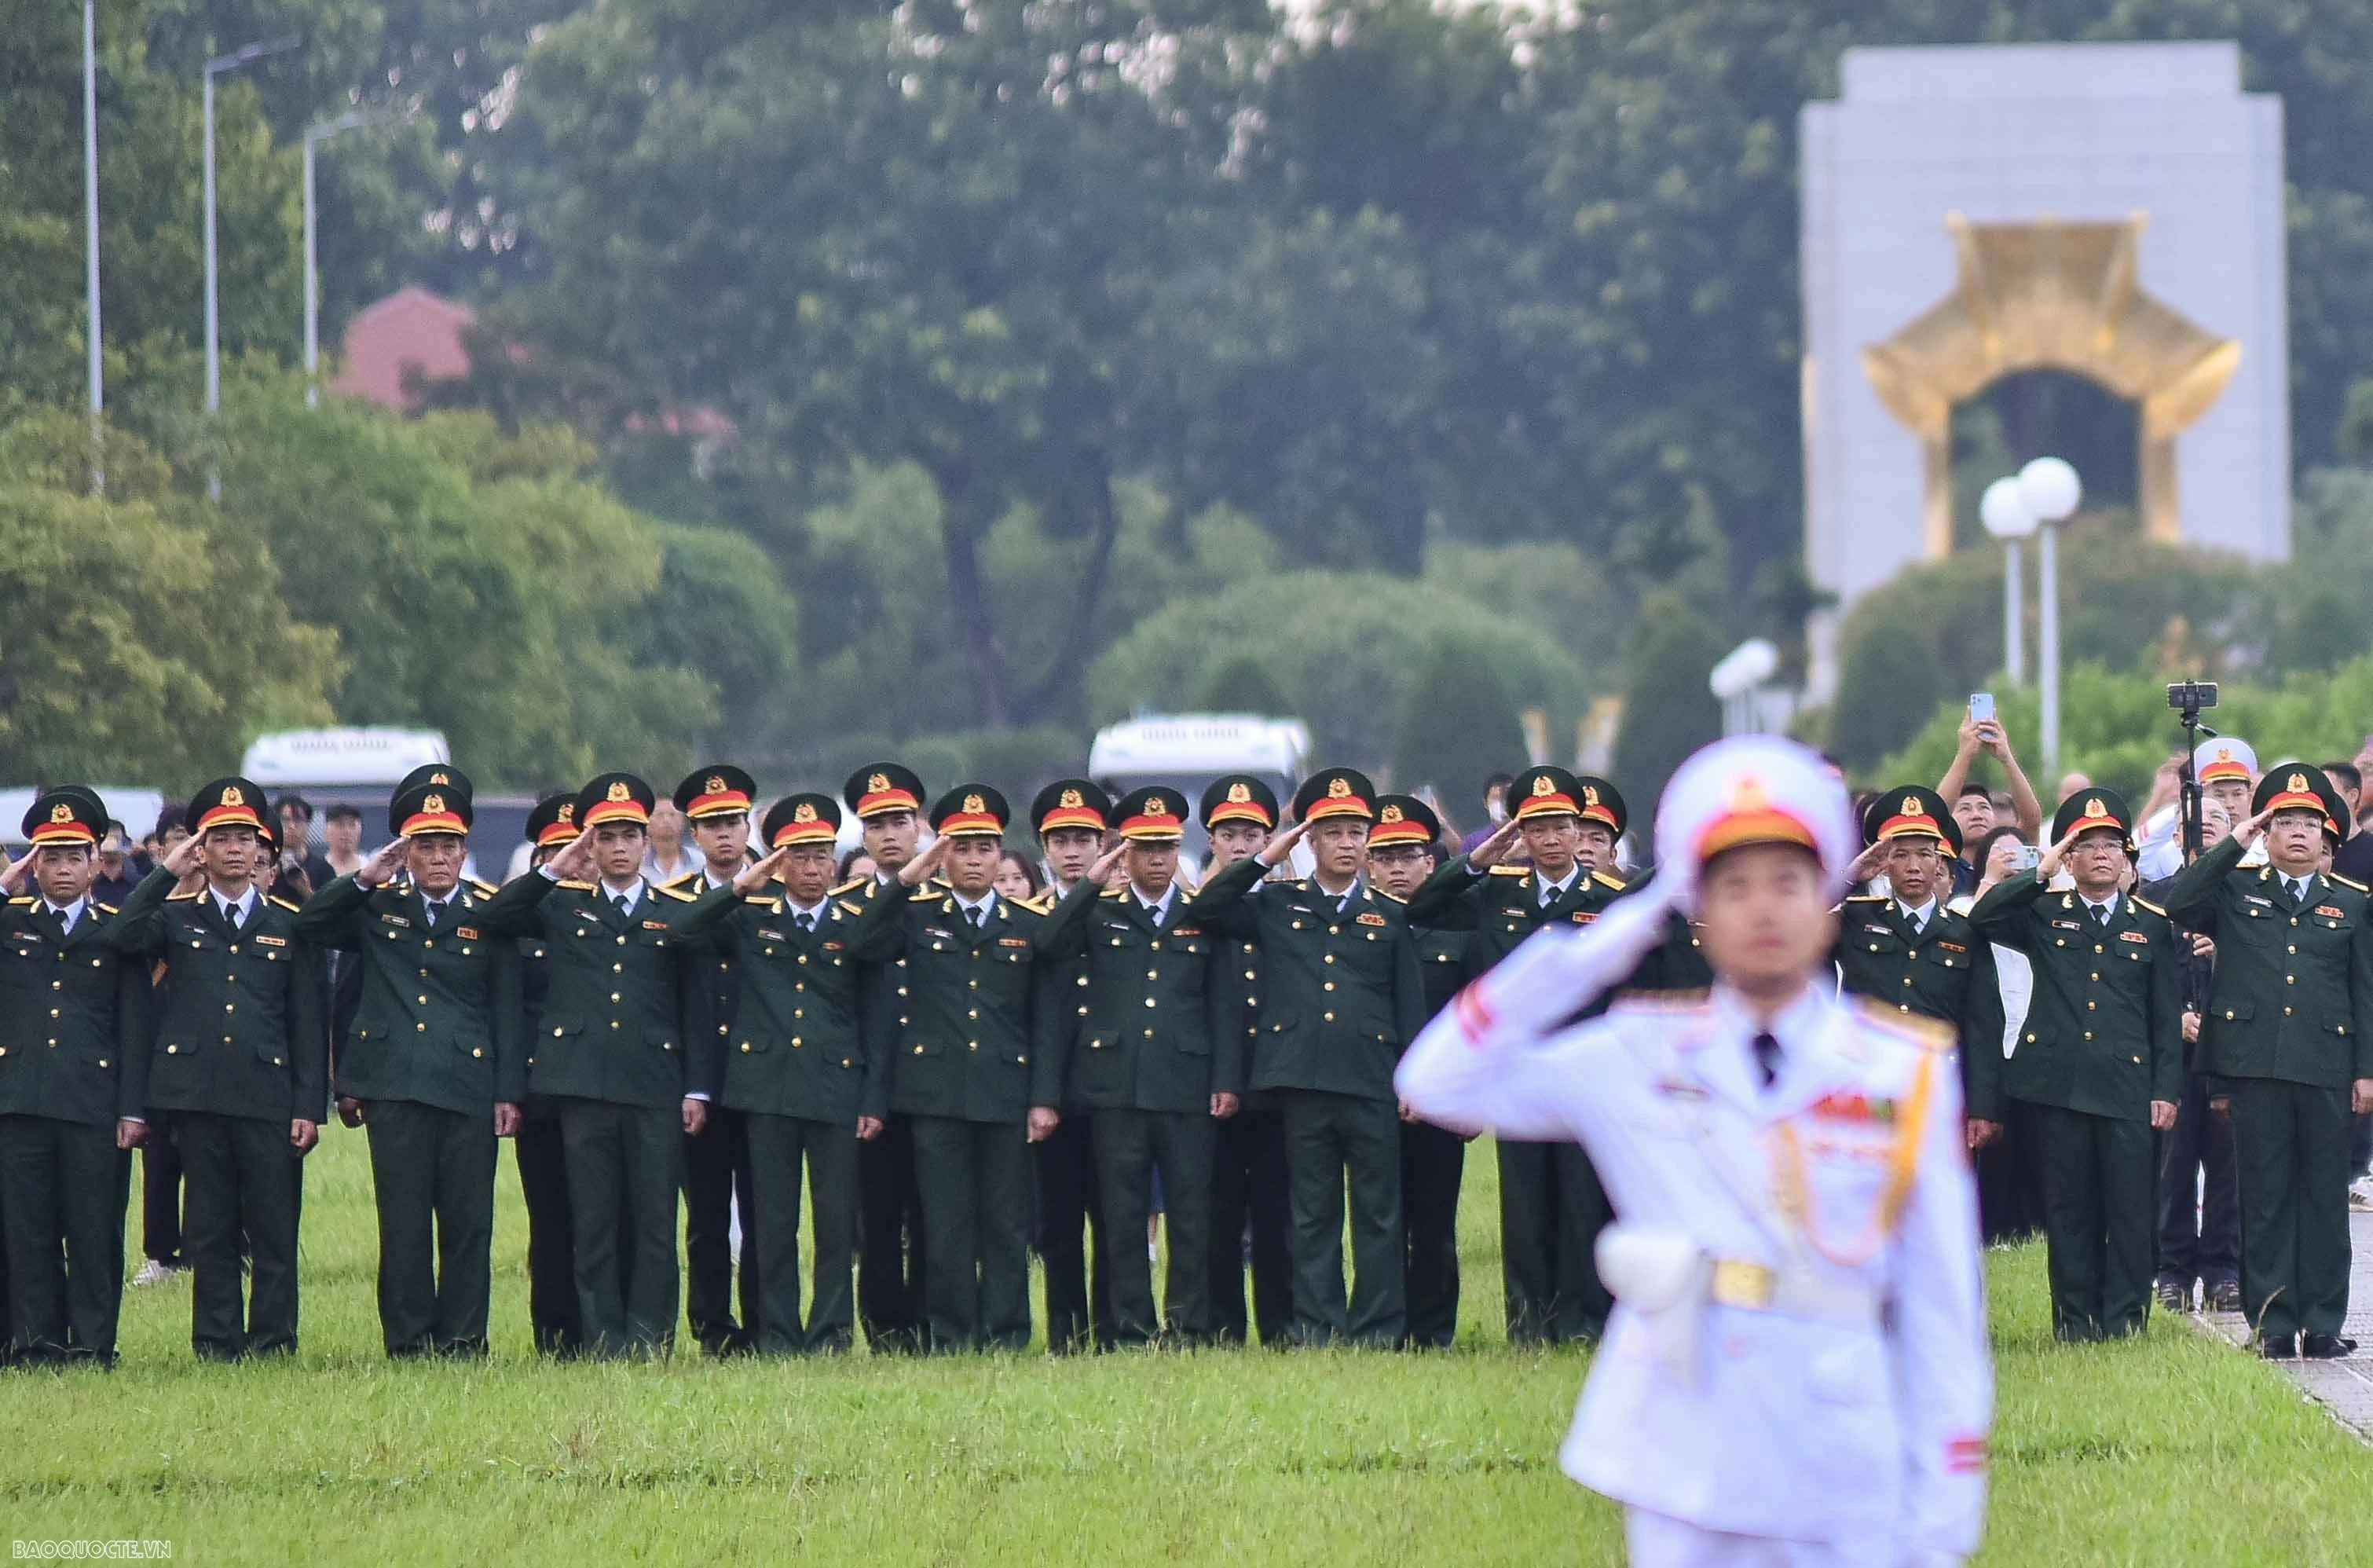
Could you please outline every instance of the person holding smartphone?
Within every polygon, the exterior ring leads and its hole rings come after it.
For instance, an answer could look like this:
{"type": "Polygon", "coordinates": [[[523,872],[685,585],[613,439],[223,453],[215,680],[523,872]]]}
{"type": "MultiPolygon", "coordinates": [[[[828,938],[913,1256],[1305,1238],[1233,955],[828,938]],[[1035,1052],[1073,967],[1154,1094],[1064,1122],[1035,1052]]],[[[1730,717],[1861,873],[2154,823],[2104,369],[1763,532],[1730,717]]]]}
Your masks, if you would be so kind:
{"type": "Polygon", "coordinates": [[[1992,756],[2003,770],[2012,800],[2014,819],[2023,841],[2033,845],[2041,830],[2043,816],[2040,800],[2023,770],[1995,708],[1992,693],[1974,693],[1958,733],[1956,756],[1936,786],[1936,793],[1951,805],[1952,814],[1960,830],[1962,848],[1950,864],[1953,895],[1973,892],[1982,876],[1975,848],[1997,824],[1991,793],[1970,778],[1971,765],[1981,754],[1992,756]]]}

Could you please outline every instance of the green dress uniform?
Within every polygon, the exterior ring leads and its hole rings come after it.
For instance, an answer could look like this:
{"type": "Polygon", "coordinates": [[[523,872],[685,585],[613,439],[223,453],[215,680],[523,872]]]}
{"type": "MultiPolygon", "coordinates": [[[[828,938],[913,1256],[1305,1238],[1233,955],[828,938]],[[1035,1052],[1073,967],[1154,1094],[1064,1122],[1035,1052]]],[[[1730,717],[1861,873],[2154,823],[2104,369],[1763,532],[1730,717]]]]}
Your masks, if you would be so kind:
{"type": "MultiPolygon", "coordinates": [[[[1217,1131],[1211,1096],[1243,1091],[1243,1047],[1225,1005],[1221,940],[1200,921],[1193,895],[1173,886],[1151,903],[1133,884],[1105,891],[1082,881],[1053,908],[1041,939],[1056,964],[1054,993],[1070,1005],[1070,1099],[1093,1112],[1096,1129],[1093,1147],[1105,1236],[1135,1238],[1147,1233],[1153,1181],[1158,1176],[1164,1199],[1169,1262],[1161,1316],[1156,1316],[1150,1259],[1135,1246],[1116,1246],[1109,1263],[1112,1337],[1116,1344],[1139,1346],[1161,1337],[1194,1343],[1210,1334],[1209,1225],[1217,1131]]],[[[1114,812],[1121,836],[1130,841],[1175,844],[1184,832],[1183,796],[1158,787],[1125,796],[1114,812]]]]}
{"type": "MultiPolygon", "coordinates": [[[[740,977],[738,1006],[728,1022],[719,1103],[742,1118],[755,1193],[751,1223],[755,1306],[744,1315],[759,1354],[843,1352],[853,1343],[859,1117],[887,1117],[887,1055],[869,1052],[859,1023],[859,968],[850,951],[868,881],[835,887],[816,908],[801,908],[779,889],[742,897],[711,939],[734,962],[740,977]],[[806,1314],[801,1312],[800,1246],[802,1166],[811,1193],[812,1287],[806,1314]]],[[[834,842],[840,812],[827,796],[799,794],[777,802],[762,825],[767,847],[834,842]]]]}
{"type": "MultiPolygon", "coordinates": [[[[907,959],[895,1032],[890,1038],[890,1109],[911,1120],[926,1249],[925,1300],[929,1352],[941,1353],[980,1349],[1020,1351],[1029,1342],[1028,1244],[1032,1212],[1027,1119],[1032,1107],[1060,1105],[1064,1036],[1043,945],[1045,915],[991,893],[969,907],[944,886],[911,890],[886,886],[863,907],[852,949],[865,962],[907,959]]],[[[1000,794],[975,783],[951,791],[933,808],[932,825],[941,835],[1001,836],[1010,813],[1000,794]]]]}
{"type": "MultiPolygon", "coordinates": [[[[2214,1095],[2228,1096],[2235,1136],[2242,1239],[2241,1280],[2245,1311],[2268,1350],[2279,1352],[2298,1334],[2338,1337],[2347,1305],[2350,1249],[2346,1197],[2352,1082],[2373,1075],[2373,927],[2364,889],[2321,873],[2310,874],[2298,891],[2274,867],[2240,869],[2243,847],[2230,836],[2206,851],[2164,889],[2174,919],[2214,937],[2218,948],[2208,1007],[2198,1041],[2199,1063],[2214,1095]]],[[[2321,810],[2331,789],[2318,769],[2285,766],[2262,778],[2253,805],[2321,810]]]]}
{"type": "MultiPolygon", "coordinates": [[[[681,985],[681,959],[700,943],[691,901],[641,881],[622,899],[600,882],[557,882],[545,869],[503,886],[487,904],[486,925],[542,937],[550,966],[543,1012],[528,1048],[528,1092],[557,1102],[573,1233],[575,1281],[588,1353],[600,1357],[664,1353],[672,1347],[678,1315],[677,1196],[683,1178],[682,1103],[713,1096],[720,1051],[700,987],[681,985]]],[[[579,794],[576,819],[586,833],[609,821],[647,822],[653,797],[648,785],[627,775],[604,775],[579,794]]]]}
{"type": "MultiPolygon", "coordinates": [[[[1585,1152],[1578,1144],[1537,1142],[1497,1139],[1505,1319],[1510,1342],[1521,1344],[1595,1340],[1603,1333],[1613,1301],[1596,1271],[1595,1249],[1598,1235],[1613,1218],[1613,1208],[1585,1152]]],[[[1547,927],[1584,928],[1626,890],[1622,878],[1575,867],[1553,882],[1532,867],[1503,865],[1479,875],[1462,857],[1448,861],[1410,901],[1411,916],[1470,930],[1466,979],[1488,973],[1532,933],[1547,927]]],[[[1508,790],[1515,821],[1567,814],[1600,825],[1619,840],[1629,818],[1621,794],[1605,779],[1537,766],[1517,776],[1508,790]]]]}
{"type": "MultiPolygon", "coordinates": [[[[466,881],[432,901],[414,883],[367,888],[349,874],[336,877],[305,904],[297,925],[307,942],[353,954],[360,978],[360,1003],[335,1056],[334,1094],[361,1102],[371,1160],[380,1238],[378,1304],[387,1355],[483,1355],[486,1351],[497,1141],[494,1106],[524,1098],[525,1064],[517,933],[485,919],[490,885],[466,881]]],[[[391,802],[391,829],[400,837],[466,833],[473,817],[467,784],[424,785],[391,802]]]]}
{"type": "MultiPolygon", "coordinates": [[[[695,1340],[711,1355],[737,1354],[751,1348],[757,1292],[753,1215],[755,1199],[749,1154],[739,1113],[721,1102],[710,1106],[707,1123],[699,1135],[684,1134],[684,1267],[685,1316],[695,1340]],[[737,1199],[743,1218],[740,1258],[734,1256],[731,1231],[737,1199]],[[735,1280],[739,1265],[738,1321],[735,1280]]],[[[695,770],[679,784],[672,799],[690,825],[751,815],[757,787],[746,770],[720,763],[695,770]]],[[[684,959],[687,981],[706,984],[711,1014],[720,1029],[735,1012],[740,981],[732,951],[714,947],[684,959]]],[[[672,891],[696,898],[713,887],[706,865],[668,883],[672,891]]]]}
{"type": "MultiPolygon", "coordinates": [[[[1400,1343],[1406,1328],[1399,1124],[1392,1075],[1400,1054],[1423,1023],[1423,991],[1415,942],[1400,903],[1359,879],[1342,894],[1327,894],[1315,879],[1264,883],[1260,861],[1247,858],[1214,874],[1197,900],[1204,923],[1222,933],[1260,943],[1265,976],[1250,1084],[1274,1094],[1283,1121],[1292,1216],[1293,1342],[1310,1345],[1346,1341],[1384,1349],[1400,1343]],[[1354,1286],[1347,1306],[1342,1252],[1348,1173],[1354,1286]]],[[[1327,770],[1306,781],[1295,803],[1303,815],[1372,817],[1373,787],[1350,770],[1327,770]]]]}
{"type": "MultiPolygon", "coordinates": [[[[37,895],[11,898],[0,911],[0,1214],[6,1215],[6,1358],[22,1364],[87,1360],[113,1364],[123,1286],[125,1213],[131,1157],[115,1143],[118,1120],[144,1117],[148,980],[144,964],[123,956],[120,940],[129,928],[113,907],[85,897],[63,911],[37,895]]],[[[95,846],[109,819],[97,798],[78,790],[44,791],[34,802],[23,828],[36,850],[52,844],[95,846]]]]}
{"type": "MultiPolygon", "coordinates": [[[[2054,892],[2023,872],[1992,888],[1970,912],[1981,937],[2028,955],[2034,975],[2031,997],[2015,1055],[1973,1079],[1971,1117],[2004,1123],[2005,1097],[2025,1106],[2042,1185],[2054,1331],[2061,1340],[2081,1341],[2140,1332],[2152,1299],[2157,1211],[2157,1147],[2148,1117],[2152,1101],[2180,1101],[2184,1065],[2180,981],[2182,940],[2162,910],[2122,893],[2097,907],[2074,891],[2054,892]]],[[[2052,827],[2056,843],[2075,821],[2095,821],[2123,837],[2132,826],[2126,803],[2110,790],[2087,790],[2065,802],[2052,827]]]]}
{"type": "MultiPolygon", "coordinates": [[[[860,1143],[858,1153],[859,1219],[858,1321],[869,1346],[877,1352],[913,1354],[926,1350],[927,1325],[923,1302],[927,1259],[911,1123],[894,1114],[879,1136],[860,1143]]],[[[908,972],[906,959],[859,965],[858,979],[860,1030],[871,1056],[886,1059],[898,1036],[908,972]]],[[[916,774],[894,762],[879,762],[855,770],[845,782],[842,800],[849,813],[864,822],[889,813],[924,813],[926,788],[916,774]]],[[[878,875],[861,899],[904,896],[886,875],[878,875]]]]}
{"type": "MultiPolygon", "coordinates": [[[[151,1112],[170,1112],[181,1140],[187,1187],[185,1247],[193,1267],[193,1344],[200,1358],[216,1360],[295,1352],[298,1319],[298,1240],[303,1155],[290,1144],[293,1120],[319,1121],[327,1102],[327,1036],[318,964],[298,932],[297,906],[247,890],[230,911],[212,886],[176,894],[174,877],[160,868],[137,885],[120,916],[136,933],[130,945],[159,968],[146,1099],[151,1112]],[[249,1253],[249,1286],[242,1301],[241,1236],[249,1253]]],[[[228,778],[201,790],[187,818],[194,834],[260,825],[263,791],[248,780],[228,778]]]]}
{"type": "MultiPolygon", "coordinates": [[[[1036,1196],[1036,1249],[1043,1268],[1046,1340],[1050,1351],[1060,1353],[1085,1348],[1110,1349],[1116,1344],[1111,1274],[1113,1248],[1107,1246],[1100,1201],[1092,1107],[1078,1096],[1076,1081],[1067,1083],[1060,1121],[1051,1135],[1032,1146],[1036,1196]]],[[[1043,847],[1050,834],[1069,829],[1093,833],[1101,841],[1114,805],[1107,792],[1089,779],[1070,777],[1046,785],[1032,802],[1029,819],[1043,847]]],[[[1082,965],[1070,959],[1050,981],[1063,996],[1077,989],[1082,965]]],[[[1049,906],[1070,890],[1055,874],[1050,850],[1042,869],[1046,872],[1046,903],[1049,906]]],[[[1078,1039],[1066,1040],[1067,1055],[1076,1069],[1078,1039]]],[[[1071,1018],[1061,1025],[1075,1037],[1071,1018]]]]}
{"type": "MultiPolygon", "coordinates": [[[[532,1340],[540,1354],[572,1357],[584,1348],[583,1326],[575,1287],[572,1223],[568,1203],[565,1156],[557,1107],[548,1097],[528,1093],[512,1149],[528,1225],[529,1309],[532,1340]]],[[[514,941],[519,965],[522,1041],[531,1043],[538,1036],[549,980],[550,945],[541,934],[514,941]]],[[[532,809],[526,825],[526,837],[540,856],[557,851],[577,837],[574,793],[548,795],[532,809]]]]}
{"type": "MultiPolygon", "coordinates": [[[[1207,1274],[1211,1337],[1219,1342],[1243,1344],[1256,1331],[1264,1346],[1282,1346],[1291,1325],[1290,1218],[1281,1119],[1268,1095],[1246,1086],[1236,1115],[1220,1122],[1216,1129],[1211,1211],[1206,1228],[1210,1251],[1207,1274]]],[[[1257,1029],[1260,957],[1257,943],[1222,938],[1219,944],[1224,1034],[1249,1061],[1257,1029]]],[[[1248,774],[1224,775],[1207,787],[1199,803],[1199,819],[1208,831],[1228,822],[1250,823],[1265,830],[1275,828],[1278,802],[1267,783],[1248,774]]]]}

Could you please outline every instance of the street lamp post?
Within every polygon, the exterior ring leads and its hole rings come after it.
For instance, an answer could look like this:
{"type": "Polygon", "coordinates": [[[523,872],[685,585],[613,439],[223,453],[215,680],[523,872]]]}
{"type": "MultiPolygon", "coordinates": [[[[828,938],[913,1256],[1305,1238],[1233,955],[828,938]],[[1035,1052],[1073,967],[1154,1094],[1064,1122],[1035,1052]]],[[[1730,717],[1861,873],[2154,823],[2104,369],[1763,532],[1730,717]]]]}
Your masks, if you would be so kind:
{"type": "Polygon", "coordinates": [[[104,493],[104,467],[102,438],[103,383],[99,281],[99,256],[95,78],[96,0],[83,0],[83,120],[85,164],[88,406],[91,447],[91,489],[94,496],[104,493]]]}
{"type": "Polygon", "coordinates": [[[359,109],[307,128],[302,142],[303,201],[303,365],[307,381],[306,406],[318,407],[319,391],[317,376],[319,350],[316,180],[316,148],[320,143],[367,122],[370,117],[359,109]]]}
{"type": "Polygon", "coordinates": [[[2060,643],[2056,526],[2073,514],[2081,498],[2081,484],[2074,467],[2057,457],[2040,457],[2023,466],[2016,482],[2021,503],[2041,526],[2040,544],[2040,606],[2041,745],[2046,776],[2056,777],[2060,769],[2060,643]]]}
{"type": "Polygon", "coordinates": [[[1993,482],[1982,494],[1980,517],[1988,533],[2005,543],[2005,567],[2004,601],[2005,671],[2012,685],[2023,685],[2026,680],[2023,627],[2021,540],[2035,532],[2038,522],[2022,499],[2016,479],[2006,477],[1993,482]]]}
{"type": "MultiPolygon", "coordinates": [[[[231,53],[207,60],[202,71],[205,402],[210,442],[214,437],[214,421],[219,406],[219,351],[215,151],[215,79],[217,75],[297,47],[298,40],[285,38],[246,45],[231,53]]],[[[220,501],[219,464],[210,458],[208,490],[210,499],[220,501]]]]}

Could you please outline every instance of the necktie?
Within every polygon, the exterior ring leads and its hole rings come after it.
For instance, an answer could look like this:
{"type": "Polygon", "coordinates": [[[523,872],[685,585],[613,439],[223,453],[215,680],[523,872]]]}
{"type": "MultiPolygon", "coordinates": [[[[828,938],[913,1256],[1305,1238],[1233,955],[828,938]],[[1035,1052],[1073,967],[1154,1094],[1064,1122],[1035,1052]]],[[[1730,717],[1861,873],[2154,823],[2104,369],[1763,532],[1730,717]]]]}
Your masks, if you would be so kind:
{"type": "Polygon", "coordinates": [[[1908,908],[1904,909],[1904,919],[1915,936],[1921,933],[1924,928],[1924,917],[1920,910],[1908,908]]]}
{"type": "Polygon", "coordinates": [[[632,911],[627,896],[622,894],[614,895],[612,900],[622,916],[629,915],[632,911]]]}
{"type": "Polygon", "coordinates": [[[235,933],[240,927],[240,905],[234,903],[225,902],[222,907],[223,919],[227,926],[235,933]]]}
{"type": "Polygon", "coordinates": [[[1763,1087],[1769,1088],[1776,1080],[1782,1055],[1782,1047],[1775,1036],[1767,1031],[1757,1035],[1752,1041],[1752,1047],[1763,1087]]]}
{"type": "Polygon", "coordinates": [[[970,908],[967,912],[970,922],[976,930],[984,924],[986,909],[983,906],[970,908]]]}
{"type": "Polygon", "coordinates": [[[2109,906],[2101,904],[2089,905],[2096,926],[2106,927],[2109,921],[2109,906]]]}
{"type": "Polygon", "coordinates": [[[2304,879],[2285,877],[2285,882],[2294,904],[2304,904],[2306,896],[2306,884],[2304,879]]]}
{"type": "Polygon", "coordinates": [[[813,931],[814,915],[805,912],[801,912],[796,917],[797,924],[803,933],[813,931]]]}
{"type": "Polygon", "coordinates": [[[439,901],[431,900],[425,903],[425,916],[427,926],[433,930],[438,923],[440,910],[442,907],[439,901]]]}

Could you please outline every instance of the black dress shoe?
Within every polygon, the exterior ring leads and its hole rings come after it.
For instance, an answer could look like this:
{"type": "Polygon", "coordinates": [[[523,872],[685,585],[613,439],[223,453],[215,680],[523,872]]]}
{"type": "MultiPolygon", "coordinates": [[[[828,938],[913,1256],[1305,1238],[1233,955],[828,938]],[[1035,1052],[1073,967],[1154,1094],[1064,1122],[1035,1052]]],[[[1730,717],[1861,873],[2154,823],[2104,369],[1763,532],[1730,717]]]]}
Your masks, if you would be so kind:
{"type": "Polygon", "coordinates": [[[2209,1310],[2219,1312],[2237,1313],[2243,1310],[2243,1300],[2239,1285],[2236,1281],[2219,1281],[2209,1287],[2207,1293],[2209,1310]]]}
{"type": "Polygon", "coordinates": [[[2332,1334],[2308,1332],[2302,1335],[2301,1355],[2308,1359],[2338,1359],[2351,1354],[2357,1347],[2355,1340],[2332,1334]]]}
{"type": "Polygon", "coordinates": [[[2294,1359],[2299,1353],[2296,1335],[2261,1335],[2258,1340],[2258,1353],[2266,1360],[2294,1359]]]}
{"type": "Polygon", "coordinates": [[[2156,1282],[2156,1295],[2159,1305],[2166,1310],[2175,1312],[2187,1312],[2191,1305],[2191,1291],[2189,1283],[2170,1277],[2163,1277],[2156,1282]]]}

